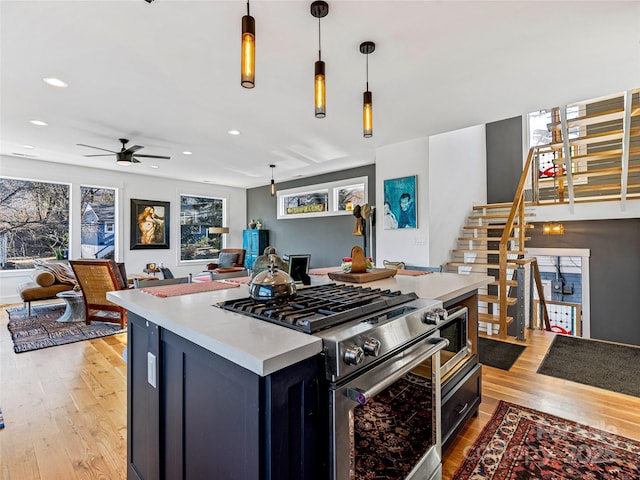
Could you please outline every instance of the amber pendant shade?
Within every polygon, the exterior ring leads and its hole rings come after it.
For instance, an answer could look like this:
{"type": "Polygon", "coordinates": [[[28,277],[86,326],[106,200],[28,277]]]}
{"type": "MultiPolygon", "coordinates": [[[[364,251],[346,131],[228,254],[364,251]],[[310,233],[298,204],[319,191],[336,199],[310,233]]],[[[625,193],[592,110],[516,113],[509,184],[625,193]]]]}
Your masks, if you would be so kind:
{"type": "Polygon", "coordinates": [[[255,84],[255,21],[253,17],[249,15],[242,16],[242,34],[241,57],[241,85],[245,88],[254,88],[255,84]]]}

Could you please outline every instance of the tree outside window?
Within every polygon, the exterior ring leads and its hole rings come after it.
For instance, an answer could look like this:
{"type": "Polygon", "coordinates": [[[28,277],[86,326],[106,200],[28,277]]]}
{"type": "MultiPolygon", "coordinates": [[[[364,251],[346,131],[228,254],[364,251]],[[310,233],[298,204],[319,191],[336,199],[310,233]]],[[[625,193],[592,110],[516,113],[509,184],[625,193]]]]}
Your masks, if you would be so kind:
{"type": "Polygon", "coordinates": [[[224,245],[223,234],[209,233],[209,227],[223,227],[224,223],[225,199],[185,195],[180,196],[180,232],[181,238],[180,261],[192,261],[209,260],[217,258],[220,250],[224,245]]]}
{"type": "Polygon", "coordinates": [[[14,179],[3,177],[0,180],[0,269],[5,270],[25,269],[34,268],[34,260],[43,260],[64,259],[68,257],[69,237],[70,185],[64,184],[14,179]]]}

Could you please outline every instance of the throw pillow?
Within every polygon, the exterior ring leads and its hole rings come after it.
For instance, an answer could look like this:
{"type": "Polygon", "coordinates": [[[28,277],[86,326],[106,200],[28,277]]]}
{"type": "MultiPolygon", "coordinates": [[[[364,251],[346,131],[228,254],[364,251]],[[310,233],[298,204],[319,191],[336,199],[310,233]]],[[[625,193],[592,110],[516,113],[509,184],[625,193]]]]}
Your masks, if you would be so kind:
{"type": "Polygon", "coordinates": [[[59,283],[64,283],[74,285],[77,283],[74,273],[70,265],[63,263],[53,263],[41,261],[34,262],[36,267],[46,271],[51,272],[59,283]]]}
{"type": "Polygon", "coordinates": [[[43,270],[36,270],[33,275],[33,279],[39,286],[46,287],[53,285],[56,280],[55,276],[51,272],[43,270]]]}
{"type": "Polygon", "coordinates": [[[238,253],[228,253],[224,252],[226,253],[220,253],[219,256],[218,267],[223,268],[227,268],[233,266],[236,261],[238,257],[238,253]]]}

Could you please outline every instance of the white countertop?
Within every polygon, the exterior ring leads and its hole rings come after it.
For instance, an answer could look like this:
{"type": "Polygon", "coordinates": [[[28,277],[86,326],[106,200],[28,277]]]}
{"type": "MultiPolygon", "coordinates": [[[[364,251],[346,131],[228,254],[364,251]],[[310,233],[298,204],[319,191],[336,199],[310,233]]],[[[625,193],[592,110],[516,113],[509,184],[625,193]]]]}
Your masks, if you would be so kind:
{"type": "MultiPolygon", "coordinates": [[[[265,376],[317,354],[322,350],[322,342],[320,338],[246,316],[223,310],[213,305],[220,301],[248,297],[248,285],[240,285],[239,287],[216,291],[162,298],[134,289],[110,292],[106,295],[109,300],[178,335],[259,375],[265,376]]],[[[400,290],[404,292],[415,291],[419,297],[438,299],[445,302],[469,291],[485,286],[493,277],[478,274],[462,275],[447,273],[434,273],[415,277],[402,276],[361,284],[368,287],[400,290]]]]}

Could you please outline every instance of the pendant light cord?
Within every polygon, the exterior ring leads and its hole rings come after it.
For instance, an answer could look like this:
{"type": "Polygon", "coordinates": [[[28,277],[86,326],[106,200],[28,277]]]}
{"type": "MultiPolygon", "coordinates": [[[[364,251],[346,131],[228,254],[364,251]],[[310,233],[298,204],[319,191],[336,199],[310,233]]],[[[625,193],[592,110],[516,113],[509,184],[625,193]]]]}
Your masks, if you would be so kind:
{"type": "Polygon", "coordinates": [[[319,52],[319,61],[321,61],[321,27],[320,25],[321,17],[318,17],[318,26],[319,52]]]}
{"type": "Polygon", "coordinates": [[[249,1],[250,0],[247,0],[247,16],[250,16],[249,1]]]}
{"type": "Polygon", "coordinates": [[[366,57],[366,90],[369,91],[368,78],[368,58],[369,54],[367,54],[366,57]]]}

